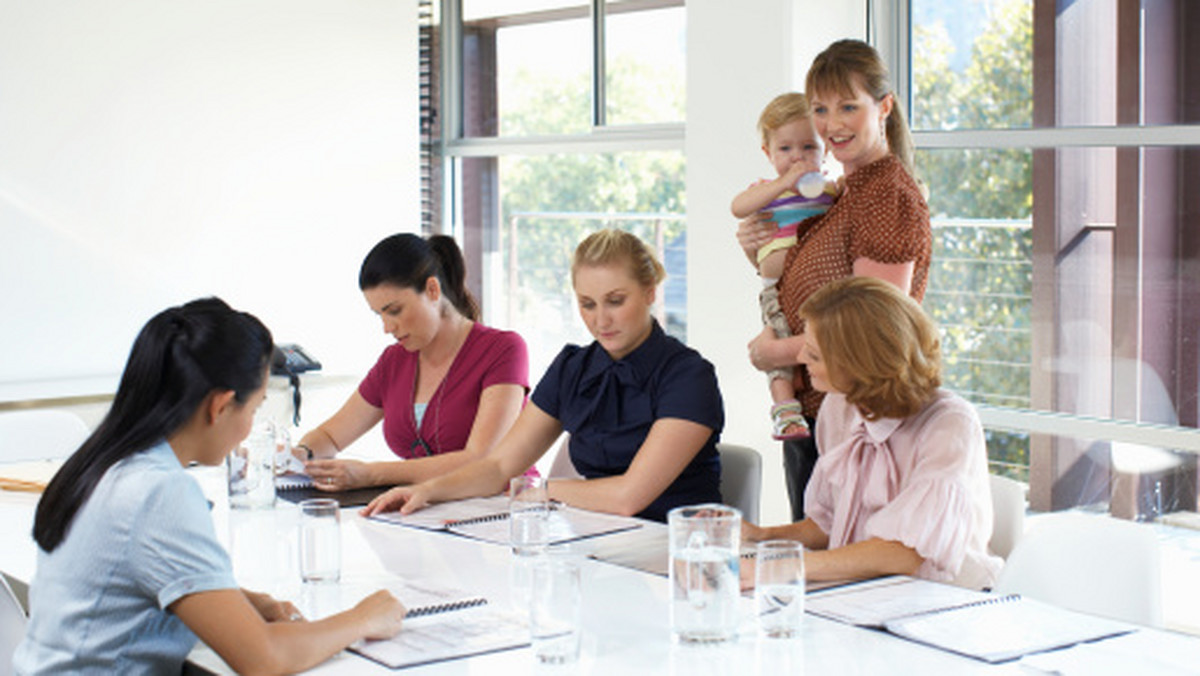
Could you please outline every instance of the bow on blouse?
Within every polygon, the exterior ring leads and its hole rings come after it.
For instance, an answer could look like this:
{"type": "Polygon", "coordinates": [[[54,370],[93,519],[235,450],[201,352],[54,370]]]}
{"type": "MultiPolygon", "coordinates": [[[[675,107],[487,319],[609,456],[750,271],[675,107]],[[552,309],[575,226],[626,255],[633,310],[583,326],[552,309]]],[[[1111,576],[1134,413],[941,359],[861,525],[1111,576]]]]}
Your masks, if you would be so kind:
{"type": "Polygon", "coordinates": [[[865,422],[860,422],[849,440],[844,443],[850,445],[841,468],[840,486],[830,540],[829,548],[839,547],[860,540],[858,532],[865,524],[860,522],[861,513],[871,514],[895,498],[899,488],[899,473],[893,453],[886,438],[876,442],[872,437],[865,422]]]}
{"type": "Polygon", "coordinates": [[[623,413],[621,391],[622,386],[629,387],[636,387],[638,382],[633,366],[624,360],[611,362],[600,370],[585,377],[581,383],[581,398],[589,402],[580,421],[610,422],[620,420],[623,413]]]}

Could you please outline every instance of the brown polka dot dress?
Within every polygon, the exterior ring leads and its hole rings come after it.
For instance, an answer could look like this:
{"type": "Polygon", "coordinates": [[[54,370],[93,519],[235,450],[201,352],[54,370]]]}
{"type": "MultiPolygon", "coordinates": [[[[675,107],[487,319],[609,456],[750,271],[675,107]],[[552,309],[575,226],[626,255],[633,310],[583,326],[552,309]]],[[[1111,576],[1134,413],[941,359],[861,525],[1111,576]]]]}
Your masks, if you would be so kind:
{"type": "MultiPolygon", "coordinates": [[[[927,285],[932,243],[929,209],[917,184],[895,156],[889,155],[846,176],[844,191],[835,204],[824,214],[801,223],[797,243],[787,253],[783,275],[778,283],[779,301],[795,336],[800,334],[798,309],[809,296],[828,282],[852,276],[854,261],[863,257],[884,264],[914,263],[911,296],[922,301],[927,285]]],[[[795,368],[795,384],[798,398],[803,402],[806,415],[816,417],[823,394],[812,389],[805,368],[795,368]]]]}

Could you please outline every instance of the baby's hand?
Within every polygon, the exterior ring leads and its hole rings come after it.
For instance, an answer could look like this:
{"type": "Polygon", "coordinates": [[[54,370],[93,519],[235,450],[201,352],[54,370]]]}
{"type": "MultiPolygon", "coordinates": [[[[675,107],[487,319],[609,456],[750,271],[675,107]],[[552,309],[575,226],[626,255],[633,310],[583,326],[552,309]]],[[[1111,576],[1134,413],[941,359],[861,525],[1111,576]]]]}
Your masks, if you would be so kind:
{"type": "Polygon", "coordinates": [[[795,190],[799,179],[806,174],[811,173],[809,166],[805,163],[799,162],[790,166],[785,174],[781,178],[789,189],[795,190]]]}

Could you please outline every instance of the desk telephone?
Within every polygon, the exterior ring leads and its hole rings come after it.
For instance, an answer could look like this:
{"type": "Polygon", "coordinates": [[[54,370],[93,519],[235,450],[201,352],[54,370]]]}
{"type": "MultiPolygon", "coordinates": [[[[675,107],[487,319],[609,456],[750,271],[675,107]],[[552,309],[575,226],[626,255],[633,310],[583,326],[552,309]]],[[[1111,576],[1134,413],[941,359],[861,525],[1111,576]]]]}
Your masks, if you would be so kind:
{"type": "Polygon", "coordinates": [[[297,344],[276,345],[272,359],[271,370],[272,375],[294,375],[308,371],[321,369],[321,363],[310,356],[297,344]]]}
{"type": "Polygon", "coordinates": [[[299,374],[308,371],[321,369],[321,364],[305,352],[299,345],[293,344],[276,345],[272,356],[270,372],[274,375],[287,376],[292,389],[293,407],[293,424],[298,426],[300,422],[300,411],[301,399],[299,374]]]}

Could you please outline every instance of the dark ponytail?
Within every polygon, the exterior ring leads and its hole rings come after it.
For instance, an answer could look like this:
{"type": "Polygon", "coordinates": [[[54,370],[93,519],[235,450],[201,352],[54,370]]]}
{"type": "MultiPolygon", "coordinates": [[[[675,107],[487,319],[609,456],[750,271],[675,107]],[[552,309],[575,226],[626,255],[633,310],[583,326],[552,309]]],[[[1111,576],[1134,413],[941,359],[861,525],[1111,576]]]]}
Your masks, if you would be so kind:
{"type": "Polygon", "coordinates": [[[206,397],[213,391],[233,391],[237,402],[243,403],[262,386],[273,345],[270,332],[259,320],[249,314],[233,310],[220,299],[208,298],[165,310],[148,321],[135,339],[110,410],[100,424],[50,481],[36,511],[33,535],[41,548],[50,553],[63,541],[73,520],[109,468],[121,460],[145,450],[170,436],[188,422],[206,397]]]}
{"type": "Polygon", "coordinates": [[[411,289],[419,293],[424,293],[429,278],[436,276],[447,299],[460,314],[473,321],[478,321],[480,313],[476,300],[465,286],[466,267],[462,252],[453,238],[443,235],[433,235],[426,239],[413,234],[403,233],[387,237],[374,246],[365,258],[360,269],[359,286],[364,291],[384,284],[411,289]]]}

